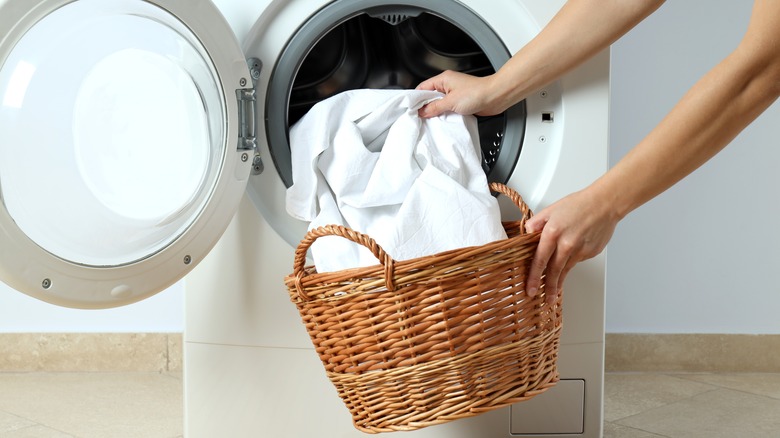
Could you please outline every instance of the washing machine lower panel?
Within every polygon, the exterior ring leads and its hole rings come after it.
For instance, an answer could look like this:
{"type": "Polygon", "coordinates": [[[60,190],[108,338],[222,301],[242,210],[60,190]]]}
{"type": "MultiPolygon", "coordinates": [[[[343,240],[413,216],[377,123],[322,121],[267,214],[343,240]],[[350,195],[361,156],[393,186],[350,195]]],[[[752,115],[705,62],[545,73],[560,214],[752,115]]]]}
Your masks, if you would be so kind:
{"type": "MultiPolygon", "coordinates": [[[[188,367],[186,400],[187,412],[185,435],[189,438],[223,436],[240,437],[261,436],[291,438],[320,436],[332,438],[355,438],[367,436],[352,426],[351,417],[323,372],[322,366],[313,350],[187,343],[185,361],[199,363],[198,367],[188,367]]],[[[597,376],[578,375],[574,378],[565,378],[554,388],[530,401],[477,416],[410,432],[399,432],[382,435],[415,438],[507,438],[517,436],[563,437],[568,436],[600,436],[600,428],[591,428],[589,435],[582,435],[591,423],[600,424],[600,416],[585,409],[594,403],[586,398],[590,392],[599,390],[600,382],[597,376]]],[[[598,346],[578,346],[578,350],[602,351],[598,346]]]]}

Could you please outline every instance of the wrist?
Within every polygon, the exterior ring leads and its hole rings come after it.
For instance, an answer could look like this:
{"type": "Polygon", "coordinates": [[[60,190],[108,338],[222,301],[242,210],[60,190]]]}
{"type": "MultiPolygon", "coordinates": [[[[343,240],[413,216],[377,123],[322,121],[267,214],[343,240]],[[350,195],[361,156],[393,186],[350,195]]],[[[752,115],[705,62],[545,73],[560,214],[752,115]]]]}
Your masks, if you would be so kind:
{"type": "Polygon", "coordinates": [[[489,76],[482,78],[485,82],[484,95],[486,100],[485,107],[490,114],[484,114],[489,115],[500,114],[522,99],[514,100],[511,85],[511,80],[503,77],[501,70],[499,71],[489,76]]]}
{"type": "Polygon", "coordinates": [[[603,211],[601,212],[607,219],[616,223],[623,219],[632,211],[636,208],[631,200],[628,190],[625,187],[613,186],[603,177],[585,189],[591,199],[591,205],[596,206],[603,211]]]}

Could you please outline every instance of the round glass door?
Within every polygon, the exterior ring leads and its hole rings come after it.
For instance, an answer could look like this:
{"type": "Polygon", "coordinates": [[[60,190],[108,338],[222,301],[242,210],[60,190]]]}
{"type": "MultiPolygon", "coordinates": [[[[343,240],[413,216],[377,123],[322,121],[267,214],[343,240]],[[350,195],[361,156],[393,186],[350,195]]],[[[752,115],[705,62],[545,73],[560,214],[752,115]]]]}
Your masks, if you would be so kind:
{"type": "Polygon", "coordinates": [[[213,213],[227,191],[239,193],[229,196],[236,205],[248,175],[246,153],[236,150],[236,91],[249,75],[246,69],[236,69],[236,59],[244,60],[227,24],[213,18],[221,16],[214,6],[211,11],[184,18],[178,13],[194,10],[192,2],[171,1],[149,2],[127,0],[42,1],[31,5],[34,23],[0,32],[17,37],[15,43],[0,47],[0,197],[4,211],[0,218],[10,245],[41,265],[39,277],[20,281],[18,270],[5,265],[3,279],[16,288],[48,301],[82,307],[120,305],[140,299],[171,284],[186,273],[220,236],[233,212],[213,213]],[[95,285],[104,281],[103,294],[88,291],[85,303],[73,295],[81,286],[62,278],[63,274],[95,285]],[[215,22],[224,27],[211,42],[198,35],[198,28],[213,27],[215,22]],[[141,287],[130,285],[149,281],[128,278],[151,272],[153,285],[141,287]],[[204,234],[208,244],[193,243],[186,233],[204,234]],[[158,268],[178,256],[175,270],[158,268]],[[213,51],[231,52],[232,56],[214,58],[213,51]],[[224,84],[223,78],[234,78],[234,84],[224,84]]]}
{"type": "Polygon", "coordinates": [[[19,41],[0,71],[0,88],[4,89],[0,111],[0,188],[9,215],[28,237],[48,252],[71,262],[93,266],[114,266],[135,262],[165,247],[191,225],[204,206],[218,172],[224,138],[221,124],[208,125],[208,119],[223,120],[222,96],[215,81],[214,69],[194,35],[161,10],[143,2],[117,2],[109,8],[103,0],[84,0],[67,5],[46,16],[19,41]]]}

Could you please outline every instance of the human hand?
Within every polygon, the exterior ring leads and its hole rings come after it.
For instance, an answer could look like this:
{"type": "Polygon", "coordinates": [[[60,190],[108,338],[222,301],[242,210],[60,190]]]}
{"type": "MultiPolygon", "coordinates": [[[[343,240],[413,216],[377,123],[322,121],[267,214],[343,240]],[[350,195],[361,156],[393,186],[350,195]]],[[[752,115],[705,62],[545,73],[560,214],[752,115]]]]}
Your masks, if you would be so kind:
{"type": "Polygon", "coordinates": [[[422,90],[434,90],[446,94],[443,98],[435,100],[422,107],[419,111],[420,116],[426,118],[434,117],[449,111],[464,115],[469,115],[473,114],[487,116],[502,113],[507,108],[502,108],[492,100],[492,77],[478,77],[454,71],[446,71],[419,84],[415,89],[422,90]]]}
{"type": "Polygon", "coordinates": [[[548,302],[554,302],[561,290],[566,276],[577,263],[596,256],[603,251],[612,236],[620,218],[610,210],[608,203],[598,199],[586,189],[572,194],[544,209],[527,221],[525,229],[529,232],[542,231],[540,241],[534,256],[528,276],[527,287],[527,295],[534,297],[540,292],[542,274],[546,272],[544,291],[548,302]]]}

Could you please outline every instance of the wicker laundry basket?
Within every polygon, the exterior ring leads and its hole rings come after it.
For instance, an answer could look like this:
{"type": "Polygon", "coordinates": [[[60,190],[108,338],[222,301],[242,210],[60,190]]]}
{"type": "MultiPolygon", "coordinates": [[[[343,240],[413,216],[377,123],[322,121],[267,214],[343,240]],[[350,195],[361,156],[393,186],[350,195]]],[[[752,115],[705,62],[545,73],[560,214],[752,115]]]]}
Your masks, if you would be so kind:
{"type": "Polygon", "coordinates": [[[490,188],[508,196],[523,213],[523,220],[503,223],[509,238],[481,246],[464,248],[406,261],[394,261],[370,237],[340,226],[321,227],[310,231],[301,242],[295,254],[294,271],[284,279],[291,299],[295,303],[328,376],[352,415],[355,428],[368,433],[412,430],[471,416],[531,398],[553,386],[560,379],[556,367],[562,318],[561,295],[554,304],[547,304],[544,292],[530,299],[524,291],[526,277],[540,234],[526,234],[523,224],[532,214],[519,195],[511,188],[493,183],[490,188]],[[341,236],[367,247],[379,259],[380,265],[318,274],[314,267],[305,267],[307,250],[317,238],[330,235],[341,236]]]}

